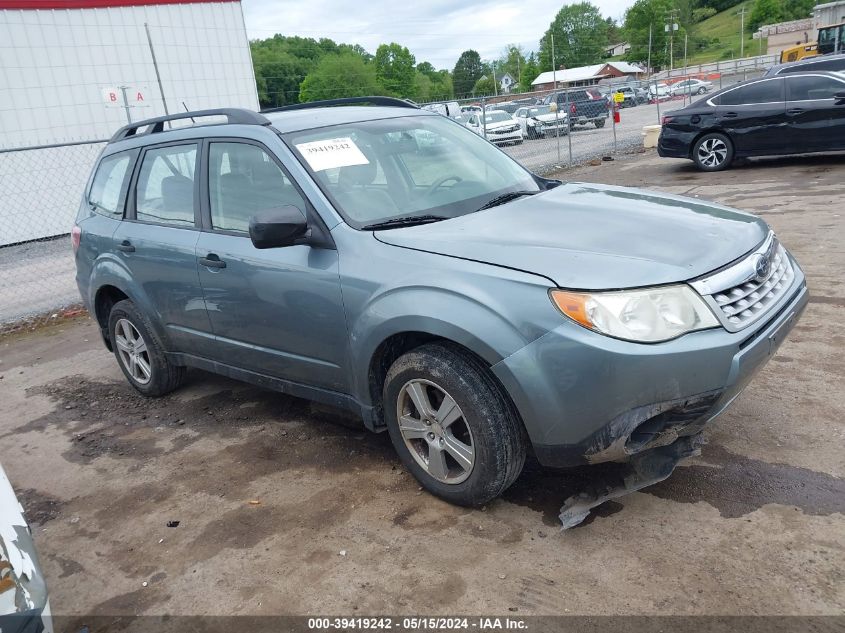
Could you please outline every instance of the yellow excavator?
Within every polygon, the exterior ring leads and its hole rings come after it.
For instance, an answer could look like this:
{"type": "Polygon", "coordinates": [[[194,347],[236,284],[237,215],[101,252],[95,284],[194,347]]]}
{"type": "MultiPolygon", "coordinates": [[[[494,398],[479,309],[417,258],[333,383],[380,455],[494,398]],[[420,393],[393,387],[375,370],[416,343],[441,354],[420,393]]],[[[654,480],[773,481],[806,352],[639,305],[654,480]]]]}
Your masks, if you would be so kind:
{"type": "Polygon", "coordinates": [[[780,59],[780,63],[792,62],[809,57],[819,55],[839,53],[845,53],[845,22],[840,24],[830,25],[819,28],[817,41],[800,44],[785,49],[781,52],[780,59]]]}

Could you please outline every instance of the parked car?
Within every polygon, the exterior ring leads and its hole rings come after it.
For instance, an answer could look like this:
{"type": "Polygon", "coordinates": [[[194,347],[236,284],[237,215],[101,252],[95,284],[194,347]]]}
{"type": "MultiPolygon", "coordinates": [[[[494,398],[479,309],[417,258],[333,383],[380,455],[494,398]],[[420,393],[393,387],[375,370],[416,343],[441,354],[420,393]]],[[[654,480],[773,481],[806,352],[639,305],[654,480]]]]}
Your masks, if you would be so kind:
{"type": "Polygon", "coordinates": [[[453,118],[462,114],[462,109],[458,103],[454,101],[450,102],[426,104],[422,106],[424,109],[432,111],[448,117],[453,118]]]}
{"type": "Polygon", "coordinates": [[[670,94],[673,96],[679,96],[700,95],[711,90],[713,86],[712,82],[705,81],[697,79],[689,79],[674,83],[670,87],[670,94]]]}
{"type": "Polygon", "coordinates": [[[522,107],[513,116],[519,124],[524,136],[530,139],[568,134],[570,129],[568,113],[555,111],[548,105],[522,107]]]}
{"type": "Polygon", "coordinates": [[[560,111],[566,111],[568,107],[572,127],[576,125],[585,125],[592,122],[597,128],[604,126],[609,115],[610,109],[608,99],[600,93],[597,88],[591,87],[589,88],[578,88],[550,94],[544,98],[543,103],[547,105],[555,104],[560,111]]]}
{"type": "Polygon", "coordinates": [[[504,111],[513,114],[521,105],[514,102],[501,102],[499,103],[491,104],[487,109],[492,109],[504,111]]]}
{"type": "MultiPolygon", "coordinates": [[[[619,105],[620,108],[626,108],[633,107],[640,104],[640,99],[634,88],[630,86],[612,87],[613,94],[620,93],[623,95],[624,99],[619,105]]],[[[612,93],[608,98],[613,99],[612,93]]]]}
{"type": "Polygon", "coordinates": [[[773,76],[799,72],[825,71],[826,72],[845,72],[845,54],[832,54],[812,57],[789,63],[779,64],[772,67],[766,72],[766,76],[773,76]]]}
{"type": "Polygon", "coordinates": [[[650,101],[654,102],[667,100],[671,98],[670,87],[664,83],[658,83],[649,85],[648,92],[650,101]]]}
{"type": "Polygon", "coordinates": [[[479,113],[472,114],[467,124],[468,128],[478,134],[484,136],[492,142],[506,144],[506,143],[519,144],[523,142],[523,134],[519,124],[510,113],[500,110],[487,110],[485,114],[479,113]]]}
{"type": "Polygon", "coordinates": [[[29,526],[23,514],[23,510],[4,470],[0,465],[0,630],[16,633],[53,633],[47,588],[29,526]]]}
{"type": "Polygon", "coordinates": [[[743,82],[717,92],[682,109],[675,110],[664,117],[658,148],[659,156],[691,159],[702,170],[715,171],[727,168],[736,157],[779,155],[845,150],[845,73],[793,73],[743,82]]]}
{"type": "Polygon", "coordinates": [[[482,112],[482,109],[480,105],[466,105],[461,107],[461,111],[465,113],[473,113],[482,112]]]}
{"type": "Polygon", "coordinates": [[[801,269],[762,219],[701,200],[598,184],[566,183],[535,176],[499,149],[446,118],[389,97],[364,97],[288,106],[261,114],[239,109],[180,113],[128,124],[113,136],[96,162],[71,233],[80,293],[129,384],[145,396],[162,396],[182,384],[187,367],[196,367],[358,413],[371,431],[387,430],[402,462],[428,491],[456,504],[480,505],[499,495],[518,477],[529,449],[542,465],[559,467],[634,459],[661,468],[694,445],[704,426],[730,404],[796,323],[809,298],[801,269]],[[166,122],[190,119],[195,125],[166,128],[166,122]],[[416,139],[433,136],[439,141],[421,148],[416,139]]]}

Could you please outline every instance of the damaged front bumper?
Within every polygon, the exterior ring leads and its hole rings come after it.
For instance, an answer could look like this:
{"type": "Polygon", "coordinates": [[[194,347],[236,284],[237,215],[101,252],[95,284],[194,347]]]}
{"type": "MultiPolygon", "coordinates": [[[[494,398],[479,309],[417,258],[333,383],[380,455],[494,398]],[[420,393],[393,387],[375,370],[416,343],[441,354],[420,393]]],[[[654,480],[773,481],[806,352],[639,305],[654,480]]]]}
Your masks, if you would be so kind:
{"type": "Polygon", "coordinates": [[[655,344],[638,344],[606,337],[568,322],[493,366],[494,373],[509,392],[523,420],[539,462],[548,467],[566,467],[610,461],[626,461],[638,453],[673,444],[681,438],[696,436],[737,397],[754,375],[767,362],[799,318],[809,299],[803,273],[796,267],[796,277],[786,297],[759,326],[733,333],[720,328],[694,332],[671,341],[655,344]]]}

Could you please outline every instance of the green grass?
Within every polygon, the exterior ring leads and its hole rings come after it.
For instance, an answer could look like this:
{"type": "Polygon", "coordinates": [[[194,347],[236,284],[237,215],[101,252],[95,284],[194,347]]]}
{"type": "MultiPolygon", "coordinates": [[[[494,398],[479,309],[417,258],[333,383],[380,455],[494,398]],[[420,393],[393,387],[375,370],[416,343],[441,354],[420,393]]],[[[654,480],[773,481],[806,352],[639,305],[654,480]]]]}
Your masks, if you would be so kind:
{"type": "MultiPolygon", "coordinates": [[[[690,33],[690,49],[688,53],[688,64],[695,64],[713,62],[736,58],[740,58],[740,18],[738,14],[742,7],[746,8],[745,22],[746,26],[744,41],[744,56],[748,57],[766,53],[767,43],[765,39],[761,42],[753,38],[747,26],[750,12],[754,4],[753,0],[747,0],[742,3],[712,16],[693,26],[690,33]],[[700,50],[693,50],[692,40],[701,37],[710,39],[709,45],[700,50]]],[[[675,42],[675,67],[683,66],[683,41],[675,42]]]]}

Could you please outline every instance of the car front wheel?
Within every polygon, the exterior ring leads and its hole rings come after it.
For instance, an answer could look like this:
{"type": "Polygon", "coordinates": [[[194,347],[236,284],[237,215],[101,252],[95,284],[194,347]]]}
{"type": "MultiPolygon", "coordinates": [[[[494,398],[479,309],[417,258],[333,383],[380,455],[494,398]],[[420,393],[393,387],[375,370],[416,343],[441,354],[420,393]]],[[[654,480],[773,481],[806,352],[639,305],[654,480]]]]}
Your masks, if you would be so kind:
{"type": "Polygon", "coordinates": [[[605,123],[605,119],[597,119],[593,122],[596,128],[600,128],[604,127],[605,123]]]}
{"type": "Polygon", "coordinates": [[[728,167],[731,163],[733,159],[734,151],[732,143],[728,137],[720,133],[708,133],[699,138],[693,147],[692,156],[693,160],[699,169],[706,171],[719,171],[728,167]]]}
{"type": "Polygon", "coordinates": [[[154,334],[149,322],[132,301],[124,300],[114,304],[109,317],[109,332],[111,345],[120,367],[127,380],[137,391],[146,396],[162,396],[176,389],[184,380],[185,368],[171,363],[165,355],[163,346],[154,334]]]}
{"type": "Polygon", "coordinates": [[[468,506],[480,506],[498,496],[513,483],[521,472],[526,455],[526,437],[523,427],[506,396],[482,362],[459,347],[448,344],[432,343],[416,348],[397,359],[388,371],[383,392],[386,423],[392,442],[403,464],[429,492],[452,503],[468,506]]]}

